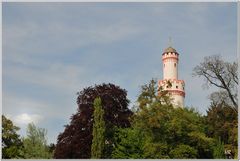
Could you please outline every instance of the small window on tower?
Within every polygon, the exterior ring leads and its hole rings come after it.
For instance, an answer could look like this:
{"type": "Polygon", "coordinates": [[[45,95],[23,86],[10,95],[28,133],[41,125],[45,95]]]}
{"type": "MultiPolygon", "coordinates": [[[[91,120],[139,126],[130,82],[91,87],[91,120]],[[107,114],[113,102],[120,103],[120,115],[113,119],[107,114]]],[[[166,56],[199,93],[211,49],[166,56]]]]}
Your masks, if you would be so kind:
{"type": "Polygon", "coordinates": [[[178,89],[178,86],[175,87],[178,89]]]}
{"type": "Polygon", "coordinates": [[[174,63],[174,67],[176,67],[176,63],[174,63]]]}

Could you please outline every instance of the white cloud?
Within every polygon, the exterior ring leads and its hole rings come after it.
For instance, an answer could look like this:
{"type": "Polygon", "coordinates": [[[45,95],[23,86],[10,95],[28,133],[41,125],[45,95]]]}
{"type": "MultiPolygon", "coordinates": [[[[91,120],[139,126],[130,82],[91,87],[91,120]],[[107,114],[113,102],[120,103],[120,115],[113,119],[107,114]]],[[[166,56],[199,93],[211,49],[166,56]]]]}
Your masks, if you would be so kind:
{"type": "Polygon", "coordinates": [[[64,99],[56,97],[59,100],[55,101],[53,97],[52,100],[45,100],[41,98],[34,98],[27,95],[20,95],[16,93],[11,93],[7,92],[3,92],[3,114],[8,118],[13,121],[14,125],[20,127],[19,133],[22,137],[26,135],[27,124],[32,122],[38,127],[42,127],[47,129],[49,133],[50,142],[55,142],[57,137],[58,133],[63,131],[63,126],[69,122],[70,115],[76,112],[77,106],[75,102],[75,98],[70,99],[76,95],[73,95],[68,97],[64,99]],[[53,120],[57,121],[59,124],[51,121],[53,120]]]}
{"type": "Polygon", "coordinates": [[[32,114],[22,113],[24,114],[17,115],[17,116],[13,118],[13,122],[17,124],[18,125],[26,124],[31,123],[38,124],[41,119],[43,119],[43,117],[37,114],[32,114]]]}

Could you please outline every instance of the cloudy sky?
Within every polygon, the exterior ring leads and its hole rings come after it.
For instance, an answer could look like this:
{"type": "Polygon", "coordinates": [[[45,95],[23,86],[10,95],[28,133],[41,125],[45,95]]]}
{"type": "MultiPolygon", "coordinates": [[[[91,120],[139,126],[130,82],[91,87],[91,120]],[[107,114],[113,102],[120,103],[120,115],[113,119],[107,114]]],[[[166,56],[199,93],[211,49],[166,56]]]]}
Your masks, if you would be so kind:
{"type": "Polygon", "coordinates": [[[185,79],[186,91],[185,105],[194,107],[204,115],[209,105],[208,95],[216,89],[203,89],[202,85],[205,81],[201,78],[192,77],[192,69],[203,60],[204,56],[219,54],[227,61],[236,61],[237,35],[237,3],[3,3],[3,113],[21,127],[20,135],[25,135],[26,124],[32,122],[48,130],[48,141],[56,143],[57,135],[64,130],[63,126],[69,123],[69,118],[77,110],[76,93],[85,87],[101,83],[113,83],[127,90],[131,105],[135,102],[140,90],[140,86],[146,83],[152,78],[162,79],[162,68],[161,55],[164,49],[168,47],[170,36],[172,40],[172,46],[180,53],[179,72],[179,79],[185,79]]]}

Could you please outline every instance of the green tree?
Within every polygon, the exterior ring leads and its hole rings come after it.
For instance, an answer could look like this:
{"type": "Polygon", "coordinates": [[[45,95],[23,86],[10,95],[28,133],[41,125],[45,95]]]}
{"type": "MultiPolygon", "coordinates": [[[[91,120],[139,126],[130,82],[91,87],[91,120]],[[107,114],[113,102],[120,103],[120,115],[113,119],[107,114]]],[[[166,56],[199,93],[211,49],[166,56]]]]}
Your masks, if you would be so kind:
{"type": "Polygon", "coordinates": [[[143,157],[147,159],[168,159],[170,158],[169,153],[169,145],[165,142],[166,143],[162,142],[154,142],[150,139],[152,138],[150,136],[146,141],[144,145],[143,157]]]}
{"type": "Polygon", "coordinates": [[[138,159],[143,158],[143,149],[144,137],[141,133],[141,131],[135,128],[120,128],[115,134],[115,147],[112,153],[112,158],[119,159],[138,159]]]}
{"type": "Polygon", "coordinates": [[[21,155],[22,143],[20,137],[17,133],[17,132],[20,128],[14,125],[12,121],[9,119],[7,119],[3,114],[2,116],[2,158],[7,159],[20,158],[23,156],[21,155]]]}
{"type": "MultiPolygon", "coordinates": [[[[177,153],[179,149],[174,148],[183,144],[191,148],[188,155],[189,158],[212,158],[212,147],[214,140],[206,136],[204,132],[204,126],[202,116],[200,115],[192,109],[186,109],[167,107],[169,106],[149,106],[147,110],[139,115],[136,123],[139,127],[145,131],[145,135],[151,138],[146,142],[145,146],[148,145],[145,149],[144,153],[146,158],[170,158],[179,156],[181,155],[172,155],[177,153]],[[170,153],[173,149],[175,153],[170,153]]],[[[186,148],[185,150],[189,150],[190,148],[186,148]]],[[[183,154],[188,154],[186,151],[183,154]]],[[[179,159],[183,157],[177,158],[179,159]]]]}
{"type": "Polygon", "coordinates": [[[33,123],[29,123],[27,129],[27,137],[25,138],[23,138],[23,146],[24,146],[23,150],[24,154],[24,158],[29,159],[47,159],[52,157],[47,145],[47,141],[46,137],[47,133],[46,129],[42,128],[37,128],[33,123]]]}
{"type": "Polygon", "coordinates": [[[225,149],[224,148],[224,144],[220,139],[219,137],[219,140],[217,142],[215,147],[214,148],[213,155],[215,159],[225,159],[225,154],[224,153],[225,149]]]}
{"type": "Polygon", "coordinates": [[[224,143],[228,143],[231,136],[233,134],[232,131],[237,123],[237,113],[235,113],[232,109],[228,107],[223,104],[218,104],[217,106],[211,105],[212,106],[208,109],[206,118],[206,122],[208,126],[208,130],[207,131],[209,136],[213,137],[217,139],[220,137],[220,138],[224,143]]]}
{"type": "Polygon", "coordinates": [[[204,159],[213,158],[213,150],[214,142],[215,140],[213,138],[207,137],[204,131],[200,131],[196,130],[197,131],[193,131],[188,134],[189,140],[188,145],[195,148],[196,149],[198,153],[197,154],[197,158],[204,159]]]}
{"type": "Polygon", "coordinates": [[[143,110],[145,109],[153,103],[158,103],[156,104],[171,106],[171,100],[169,96],[170,96],[168,92],[163,90],[162,88],[158,88],[157,83],[158,82],[154,79],[152,79],[149,83],[142,86],[141,87],[141,92],[139,96],[138,97],[137,101],[139,104],[139,109],[143,110]]]}
{"type": "Polygon", "coordinates": [[[223,60],[220,55],[215,55],[211,56],[205,57],[203,62],[202,62],[193,69],[193,75],[203,77],[205,78],[207,87],[212,86],[212,85],[218,88],[218,91],[214,92],[210,95],[211,104],[209,110],[207,111],[206,122],[206,132],[208,136],[215,138],[216,142],[220,138],[224,144],[225,150],[231,151],[231,155],[237,156],[237,133],[238,125],[237,127],[238,99],[237,95],[238,91],[237,89],[238,85],[238,64],[235,62],[228,62],[223,60]]]}
{"type": "Polygon", "coordinates": [[[105,128],[104,115],[104,111],[102,107],[101,98],[97,97],[99,98],[95,98],[94,103],[94,115],[93,132],[93,137],[91,149],[91,158],[95,158],[98,159],[102,157],[102,155],[104,147],[105,141],[104,143],[105,137],[104,138],[105,132],[105,128]]]}
{"type": "Polygon", "coordinates": [[[197,150],[192,147],[188,145],[180,144],[181,145],[177,145],[177,147],[170,151],[170,154],[171,158],[185,159],[190,158],[197,158],[197,150]]]}
{"type": "Polygon", "coordinates": [[[219,137],[224,144],[225,148],[225,150],[231,150],[231,153],[236,157],[237,157],[238,147],[238,137],[237,139],[238,133],[238,116],[236,112],[226,104],[225,103],[213,104],[213,102],[207,112],[206,121],[207,128],[206,131],[207,135],[214,138],[218,141],[219,137]]]}
{"type": "Polygon", "coordinates": [[[139,105],[139,109],[135,113],[133,119],[133,128],[141,129],[143,132],[146,140],[144,141],[143,150],[143,158],[171,158],[175,157],[184,158],[186,157],[191,158],[212,158],[212,147],[214,140],[210,138],[205,135],[205,131],[204,118],[197,112],[193,109],[183,108],[173,108],[171,101],[167,92],[165,91],[157,90],[156,81],[153,80],[147,85],[142,86],[142,91],[138,98],[139,105]],[[184,148],[181,152],[181,147],[184,148]]]}

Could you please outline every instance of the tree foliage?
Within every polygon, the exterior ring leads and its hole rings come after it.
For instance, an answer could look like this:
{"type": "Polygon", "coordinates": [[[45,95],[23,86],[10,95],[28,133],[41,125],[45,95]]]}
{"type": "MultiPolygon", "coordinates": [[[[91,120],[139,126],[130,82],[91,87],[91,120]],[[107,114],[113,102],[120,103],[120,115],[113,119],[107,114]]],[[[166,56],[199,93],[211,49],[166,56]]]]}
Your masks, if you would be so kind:
{"type": "Polygon", "coordinates": [[[52,157],[47,145],[47,141],[46,137],[47,133],[46,129],[42,128],[37,128],[33,123],[29,123],[27,129],[27,137],[23,139],[23,150],[24,158],[29,159],[47,159],[52,157]]]}
{"type": "Polygon", "coordinates": [[[210,107],[207,112],[206,121],[206,132],[209,137],[213,137],[217,143],[215,149],[220,147],[219,138],[223,142],[225,150],[231,151],[231,155],[237,156],[237,134],[238,124],[237,120],[238,106],[237,92],[238,82],[238,75],[237,71],[238,65],[236,62],[231,63],[226,61],[222,60],[221,56],[217,55],[212,55],[214,56],[205,57],[203,62],[199,65],[194,68],[193,75],[198,76],[203,76],[206,80],[206,85],[212,85],[217,86],[219,90],[211,94],[209,98],[210,98],[211,103],[210,107]]]}
{"type": "Polygon", "coordinates": [[[214,146],[214,148],[213,155],[215,159],[225,159],[225,154],[224,153],[225,149],[224,148],[224,144],[220,139],[219,137],[218,143],[217,141],[215,148],[214,146]]]}
{"type": "Polygon", "coordinates": [[[93,132],[93,138],[91,148],[91,158],[99,159],[103,156],[102,155],[104,149],[105,139],[105,129],[104,114],[104,110],[102,108],[101,104],[101,100],[100,98],[96,98],[94,101],[94,115],[93,132]]]}
{"type": "Polygon", "coordinates": [[[145,136],[141,135],[141,131],[140,131],[135,128],[120,128],[115,134],[114,139],[115,137],[115,145],[114,149],[112,153],[112,158],[119,159],[139,159],[143,158],[143,147],[144,137],[145,136]]]}
{"type": "Polygon", "coordinates": [[[209,109],[208,109],[206,118],[207,130],[207,135],[216,139],[216,140],[220,139],[224,144],[225,145],[225,149],[227,149],[231,150],[234,155],[237,156],[238,138],[237,140],[238,132],[237,134],[238,128],[238,116],[236,112],[231,108],[227,105],[223,103],[224,104],[217,104],[216,107],[213,103],[209,109]]]}
{"type": "Polygon", "coordinates": [[[205,135],[205,130],[204,119],[199,113],[192,109],[182,108],[174,108],[171,104],[168,97],[167,93],[162,94],[161,91],[158,91],[156,85],[156,81],[153,80],[147,85],[142,86],[142,91],[139,96],[138,100],[139,104],[139,109],[135,113],[133,117],[132,127],[135,135],[126,133],[125,137],[121,132],[120,134],[114,150],[114,156],[121,156],[121,158],[130,158],[134,156],[134,153],[128,149],[138,149],[137,157],[138,156],[142,158],[154,159],[173,158],[177,159],[188,158],[212,158],[212,147],[214,140],[210,138],[205,135]],[[145,138],[142,140],[137,140],[137,138],[145,138]],[[135,144],[131,143],[134,139],[135,144]],[[136,137],[135,139],[132,137],[136,137]]]}
{"type": "Polygon", "coordinates": [[[205,57],[204,62],[194,68],[194,75],[203,76],[206,80],[206,85],[214,85],[220,89],[210,95],[211,104],[206,116],[203,116],[193,108],[174,108],[172,104],[172,100],[169,93],[157,87],[157,83],[154,79],[148,84],[142,86],[137,100],[137,104],[132,111],[128,109],[129,102],[126,90],[112,84],[104,84],[86,88],[77,93],[77,100],[78,108],[76,113],[71,116],[69,124],[65,126],[64,132],[59,134],[56,146],[53,144],[47,146],[46,135],[47,133],[45,129],[37,128],[34,124],[30,124],[27,131],[28,135],[23,139],[23,143],[16,132],[19,128],[13,125],[11,121],[7,119],[3,116],[3,158],[50,158],[52,153],[54,153],[54,158],[95,158],[136,159],[173,159],[197,158],[201,159],[216,158],[225,158],[224,151],[230,150],[229,157],[237,156],[238,140],[237,103],[237,87],[238,83],[237,70],[237,64],[223,61],[220,56],[205,57]]]}
{"type": "Polygon", "coordinates": [[[171,158],[179,158],[183,159],[192,158],[197,158],[197,153],[198,153],[196,149],[188,145],[180,144],[181,145],[177,145],[175,149],[174,147],[174,149],[170,151],[169,156],[170,154],[171,158]]]}
{"type": "Polygon", "coordinates": [[[157,82],[155,79],[152,79],[149,83],[141,86],[141,92],[139,96],[138,97],[137,101],[139,104],[139,109],[143,110],[147,107],[154,102],[160,104],[160,105],[164,104],[170,106],[171,106],[171,100],[168,92],[163,90],[161,87],[159,88],[158,89],[157,82]]]}
{"type": "Polygon", "coordinates": [[[127,108],[129,101],[126,97],[127,95],[127,91],[119,87],[112,84],[103,84],[101,85],[97,85],[83,89],[78,95],[77,101],[78,107],[76,114],[72,115],[70,124],[66,126],[63,133],[59,134],[56,147],[54,154],[54,158],[69,158],[67,159],[76,158],[91,158],[91,152],[93,121],[93,103],[95,98],[100,97],[102,102],[102,106],[104,110],[104,119],[106,128],[105,137],[105,147],[103,153],[103,158],[110,158],[113,146],[113,136],[115,131],[115,127],[129,127],[130,125],[129,118],[133,113],[127,108]]]}
{"type": "Polygon", "coordinates": [[[9,119],[7,119],[3,114],[2,116],[2,158],[7,159],[14,158],[14,159],[23,157],[22,156],[21,150],[22,148],[22,142],[19,135],[18,136],[17,132],[20,128],[14,125],[12,121],[9,119]]]}

